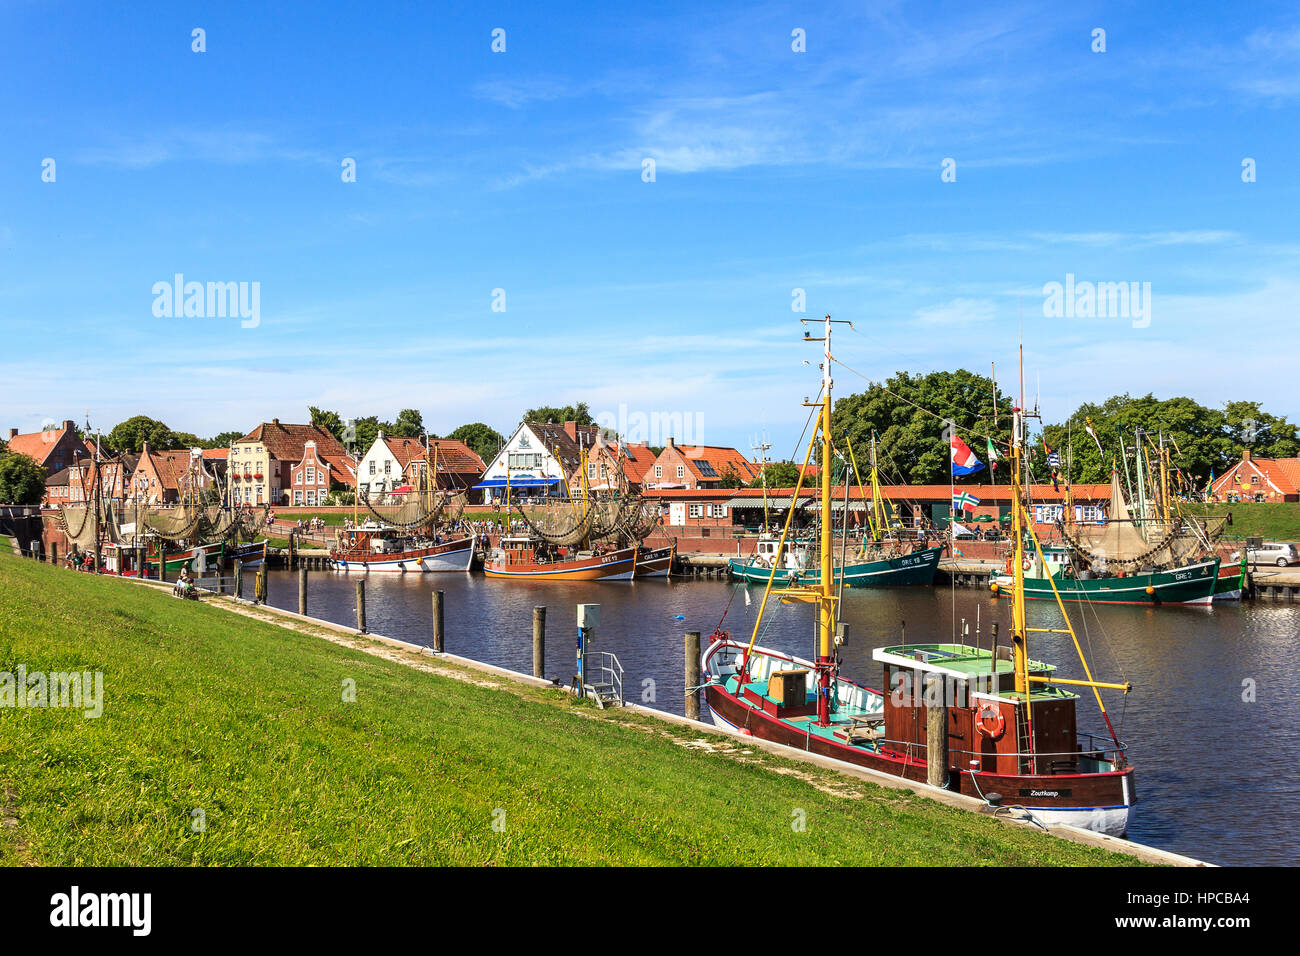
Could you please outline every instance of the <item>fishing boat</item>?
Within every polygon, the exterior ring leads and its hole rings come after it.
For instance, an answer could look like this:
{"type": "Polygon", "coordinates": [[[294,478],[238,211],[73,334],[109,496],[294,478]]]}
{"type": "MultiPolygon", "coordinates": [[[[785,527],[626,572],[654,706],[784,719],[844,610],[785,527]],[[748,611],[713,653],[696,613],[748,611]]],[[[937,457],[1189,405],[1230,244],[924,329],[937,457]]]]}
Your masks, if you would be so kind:
{"type": "MultiPolygon", "coordinates": [[[[849,469],[845,466],[841,538],[838,554],[833,556],[835,581],[850,587],[932,586],[944,547],[922,547],[919,542],[904,542],[900,523],[895,520],[892,507],[880,490],[874,434],[871,441],[870,497],[866,527],[850,554],[848,547],[849,469]]],[[[781,547],[778,534],[764,533],[757,539],[754,556],[748,559],[734,558],[728,562],[731,579],[751,584],[766,584],[775,565],[777,569],[775,580],[782,585],[797,582],[816,585],[820,579],[819,541],[816,537],[797,539],[781,547]]],[[[851,443],[845,435],[846,465],[851,465],[862,498],[865,491],[851,443]]]]}
{"type": "Polygon", "coordinates": [[[254,568],[260,566],[266,558],[268,543],[266,539],[241,545],[237,544],[231,546],[226,549],[225,556],[232,565],[236,561],[241,562],[245,568],[254,568]]]}
{"type": "MultiPolygon", "coordinates": [[[[182,567],[189,566],[192,570],[199,571],[220,561],[224,552],[224,544],[220,542],[196,545],[186,548],[168,548],[165,553],[165,567],[168,574],[179,572],[182,567]]],[[[156,576],[158,572],[158,553],[156,549],[152,556],[146,556],[146,563],[150,576],[156,576]]]]}
{"type": "MultiPolygon", "coordinates": [[[[817,542],[801,540],[782,547],[778,536],[768,534],[759,537],[754,556],[749,559],[730,558],[729,568],[732,579],[751,584],[766,584],[772,576],[773,564],[778,568],[775,580],[782,585],[797,582],[815,585],[821,581],[817,542]]],[[[932,547],[866,561],[857,561],[835,567],[833,573],[836,583],[842,580],[847,587],[872,587],[926,585],[932,584],[943,547],[932,547]]]]}
{"type": "Polygon", "coordinates": [[[512,580],[531,579],[561,581],[629,581],[636,577],[667,576],[676,548],[643,550],[640,545],[658,523],[659,506],[630,493],[621,456],[603,488],[596,492],[588,485],[587,448],[577,449],[577,490],[554,500],[522,502],[511,497],[507,471],[506,501],[521,532],[503,535],[497,547],[484,557],[483,568],[486,577],[512,580]]]}
{"type": "MultiPolygon", "coordinates": [[[[718,625],[701,657],[705,696],[715,725],[891,775],[974,797],[992,806],[1013,806],[1044,824],[1064,823],[1114,835],[1125,834],[1136,795],[1125,746],[1117,738],[1099,690],[1130,690],[1130,685],[1096,682],[1060,602],[1064,628],[1027,627],[1022,589],[1011,605],[1011,641],[999,646],[995,624],[990,647],[954,641],[899,642],[872,652],[880,682],[878,689],[844,676],[837,650],[849,635],[833,573],[830,514],[832,319],[825,317],[825,353],[819,422],[810,442],[796,495],[818,443],[822,450],[820,578],[815,585],[800,581],[776,588],[776,566],[772,567],[750,640],[739,640],[718,625]],[[816,653],[811,659],[756,645],[771,596],[786,604],[810,604],[816,616],[816,653]],[[1069,633],[1088,679],[1056,678],[1054,666],[1030,658],[1027,641],[1036,632],[1069,633]],[[1109,734],[1104,738],[1077,731],[1077,696],[1070,687],[1087,687],[1094,694],[1109,734]]],[[[1019,559],[1028,539],[1040,550],[1018,493],[1012,521],[1019,559]]],[[[1019,492],[1024,433],[1020,409],[1013,410],[1012,484],[1019,492]]]]}
{"type": "Polygon", "coordinates": [[[467,573],[472,569],[476,555],[476,538],[463,532],[460,520],[466,501],[464,493],[439,487],[438,447],[424,435],[424,457],[417,457],[407,464],[414,482],[382,494],[373,500],[368,490],[359,490],[353,499],[354,513],[351,525],[336,530],[334,547],[328,552],[335,569],[347,572],[419,573],[430,572],[467,573]],[[363,504],[367,512],[365,520],[361,521],[360,508],[363,504]]]}
{"type": "MultiPolygon", "coordinates": [[[[1220,589],[1220,558],[1213,553],[1207,528],[1177,517],[1134,517],[1125,499],[1117,471],[1112,470],[1110,510],[1104,524],[1071,527],[1063,522],[1057,524],[1065,543],[1044,549],[1042,557],[1023,556],[1020,579],[1026,599],[1054,600],[1059,596],[1064,601],[1155,606],[1210,604],[1220,589]]],[[[1002,570],[991,575],[991,588],[998,594],[1011,594],[1017,588],[1012,562],[1016,559],[1008,553],[1002,570]]]]}
{"type": "Polygon", "coordinates": [[[555,545],[531,535],[502,536],[499,546],[484,558],[483,573],[490,578],[519,579],[542,579],[560,581],[624,581],[633,579],[636,565],[637,550],[636,546],[610,550],[579,550],[555,545]]]}
{"type": "Polygon", "coordinates": [[[475,551],[474,537],[456,537],[446,540],[420,538],[395,527],[369,520],[359,526],[338,530],[335,545],[329,552],[335,569],[343,571],[406,573],[439,572],[468,572],[471,568],[475,551]]]}
{"type": "Polygon", "coordinates": [[[1218,601],[1228,601],[1241,600],[1249,581],[1249,572],[1244,554],[1239,564],[1228,564],[1220,566],[1214,589],[1213,600],[1218,601]]]}
{"type": "Polygon", "coordinates": [[[638,546],[636,550],[636,557],[634,573],[634,579],[666,579],[670,576],[675,554],[676,542],[666,547],[653,549],[648,549],[638,546]]]}

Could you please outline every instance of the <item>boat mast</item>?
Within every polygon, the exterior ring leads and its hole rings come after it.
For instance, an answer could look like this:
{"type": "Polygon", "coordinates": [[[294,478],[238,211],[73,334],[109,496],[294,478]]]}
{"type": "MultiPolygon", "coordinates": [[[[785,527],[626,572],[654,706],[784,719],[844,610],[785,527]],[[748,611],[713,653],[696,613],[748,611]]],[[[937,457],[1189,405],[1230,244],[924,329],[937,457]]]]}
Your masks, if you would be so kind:
{"type": "Polygon", "coordinates": [[[832,638],[835,618],[835,607],[833,591],[833,572],[831,498],[831,474],[832,470],[831,445],[832,378],[831,371],[831,318],[828,313],[824,319],[824,354],[822,383],[821,436],[822,441],[820,578],[822,598],[818,603],[820,622],[817,666],[818,688],[818,724],[826,727],[829,723],[829,716],[832,638]]]}

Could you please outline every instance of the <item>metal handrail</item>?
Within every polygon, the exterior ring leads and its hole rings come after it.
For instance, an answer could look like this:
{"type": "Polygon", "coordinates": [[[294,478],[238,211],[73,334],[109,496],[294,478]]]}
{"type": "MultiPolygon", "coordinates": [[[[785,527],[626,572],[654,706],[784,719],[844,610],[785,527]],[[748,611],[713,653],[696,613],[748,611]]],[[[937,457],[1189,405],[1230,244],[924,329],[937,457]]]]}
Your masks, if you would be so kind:
{"type": "Polygon", "coordinates": [[[588,651],[588,658],[595,656],[604,659],[597,666],[603,683],[615,688],[620,706],[625,704],[623,686],[624,669],[614,653],[607,651],[588,651]]]}

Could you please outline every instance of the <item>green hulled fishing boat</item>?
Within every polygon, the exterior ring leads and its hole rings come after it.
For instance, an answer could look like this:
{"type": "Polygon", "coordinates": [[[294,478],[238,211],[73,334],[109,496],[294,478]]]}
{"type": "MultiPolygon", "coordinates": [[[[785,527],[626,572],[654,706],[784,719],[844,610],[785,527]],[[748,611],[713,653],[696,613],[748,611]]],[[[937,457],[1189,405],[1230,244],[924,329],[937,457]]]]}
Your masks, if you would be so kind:
{"type": "MultiPolygon", "coordinates": [[[[932,585],[939,559],[944,551],[941,546],[875,559],[838,565],[833,572],[835,583],[842,581],[847,587],[924,586],[932,585]]],[[[778,568],[775,579],[778,584],[799,583],[820,584],[820,570],[815,546],[807,542],[796,542],[784,550],[785,559],[778,568]]],[[[758,542],[755,556],[750,559],[731,559],[729,565],[732,578],[742,582],[766,585],[771,575],[772,562],[777,560],[778,540],[766,536],[758,542]]]]}
{"type": "MultiPolygon", "coordinates": [[[[1139,432],[1136,465],[1139,478],[1134,505],[1131,509],[1121,486],[1118,470],[1112,468],[1110,509],[1104,521],[1078,525],[1063,519],[1057,523],[1063,544],[1043,549],[1042,554],[1024,559],[1023,576],[1024,596],[1029,599],[1055,600],[1058,595],[1064,601],[1143,605],[1210,604],[1218,593],[1223,600],[1242,587],[1235,576],[1226,582],[1220,578],[1220,560],[1212,545],[1222,528],[1222,519],[1188,518],[1179,513],[1161,478],[1155,500],[1148,500],[1143,476],[1151,461],[1144,462],[1139,432]]],[[[1014,588],[1012,558],[1008,555],[1006,568],[991,577],[992,590],[1009,594],[1014,588]]],[[[1159,448],[1162,477],[1167,459],[1162,440],[1159,448]]]]}
{"type": "MultiPolygon", "coordinates": [[[[837,450],[836,454],[843,466],[844,479],[842,543],[834,556],[833,584],[854,587],[931,586],[944,547],[919,547],[920,542],[903,540],[901,523],[896,520],[891,504],[880,491],[874,436],[871,443],[870,504],[866,511],[866,525],[852,552],[848,551],[849,465],[857,480],[860,498],[866,498],[866,490],[859,474],[851,443],[845,435],[844,446],[847,456],[837,450]]],[[[782,585],[795,583],[815,585],[820,583],[820,544],[816,538],[797,539],[782,547],[779,535],[761,535],[754,554],[750,559],[730,559],[729,568],[732,580],[765,585],[772,579],[782,585]],[[777,570],[774,579],[771,571],[775,564],[777,570]]]]}

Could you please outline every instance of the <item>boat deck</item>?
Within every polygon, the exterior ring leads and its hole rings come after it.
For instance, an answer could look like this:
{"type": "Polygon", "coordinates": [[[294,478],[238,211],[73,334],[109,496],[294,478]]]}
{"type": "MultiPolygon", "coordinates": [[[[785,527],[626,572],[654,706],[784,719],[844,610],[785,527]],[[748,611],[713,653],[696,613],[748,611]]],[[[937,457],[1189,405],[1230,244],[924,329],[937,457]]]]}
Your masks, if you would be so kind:
{"type": "MultiPolygon", "coordinates": [[[[875,742],[862,735],[861,724],[867,720],[883,722],[883,712],[865,707],[857,707],[841,703],[832,714],[828,726],[818,726],[816,713],[800,716],[783,716],[778,719],[813,736],[821,737],[842,745],[856,746],[873,752],[877,750],[875,742]]],[[[740,687],[738,677],[733,675],[726,678],[723,685],[729,694],[744,699],[746,690],[772,704],[778,703],[767,694],[767,681],[751,681],[740,687]]],[[[805,693],[805,704],[814,705],[816,700],[815,691],[810,690],[805,693]]]]}

